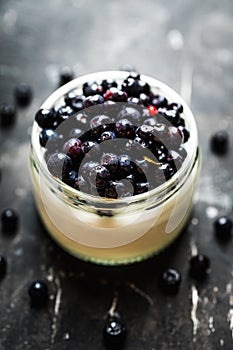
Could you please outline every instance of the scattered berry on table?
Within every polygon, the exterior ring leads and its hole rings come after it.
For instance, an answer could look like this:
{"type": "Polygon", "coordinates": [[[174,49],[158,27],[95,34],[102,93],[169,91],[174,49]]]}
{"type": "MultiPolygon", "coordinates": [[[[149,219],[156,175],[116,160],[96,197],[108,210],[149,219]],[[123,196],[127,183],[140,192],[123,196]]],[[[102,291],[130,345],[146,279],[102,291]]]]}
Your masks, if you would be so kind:
{"type": "Polygon", "coordinates": [[[5,276],[7,269],[7,261],[5,257],[0,255],[0,279],[1,279],[5,276]]]}
{"type": "Polygon", "coordinates": [[[29,105],[31,102],[33,95],[32,89],[27,83],[23,82],[20,82],[16,87],[14,91],[15,99],[17,105],[21,107],[25,107],[29,105]]]}
{"type": "Polygon", "coordinates": [[[14,107],[14,106],[7,104],[3,104],[0,108],[0,123],[1,127],[5,128],[9,127],[13,125],[16,119],[16,111],[14,107]]]}
{"type": "Polygon", "coordinates": [[[48,287],[46,282],[42,280],[36,280],[29,286],[28,293],[31,301],[31,305],[36,308],[40,308],[45,306],[47,304],[48,300],[49,293],[48,292],[48,287]]]}
{"type": "Polygon", "coordinates": [[[217,132],[213,135],[212,136],[210,142],[211,148],[214,153],[219,155],[223,155],[228,152],[227,151],[229,146],[229,137],[227,131],[222,130],[217,132]]]}
{"type": "Polygon", "coordinates": [[[2,231],[6,233],[13,233],[17,231],[19,224],[19,216],[16,210],[9,208],[8,208],[4,210],[1,215],[2,231]]]}
{"type": "Polygon", "coordinates": [[[168,268],[162,273],[159,279],[159,285],[162,291],[167,294],[172,295],[173,295],[177,293],[179,289],[181,281],[181,275],[179,271],[173,268],[168,268]]]}
{"type": "Polygon", "coordinates": [[[59,76],[59,85],[61,86],[69,82],[74,79],[74,73],[72,68],[68,66],[64,66],[60,69],[59,76]]]}
{"type": "Polygon", "coordinates": [[[210,268],[210,261],[208,257],[204,255],[200,254],[198,254],[190,258],[189,265],[189,273],[191,277],[197,280],[203,280],[207,275],[210,268]]]}
{"type": "Polygon", "coordinates": [[[231,219],[229,217],[225,216],[222,216],[216,219],[214,223],[214,227],[215,233],[217,237],[220,241],[225,241],[229,239],[230,239],[232,231],[233,224],[231,219]]]}
{"type": "Polygon", "coordinates": [[[126,327],[119,317],[109,317],[106,322],[103,329],[103,339],[104,345],[107,350],[118,350],[123,349],[126,337],[126,327]]]}

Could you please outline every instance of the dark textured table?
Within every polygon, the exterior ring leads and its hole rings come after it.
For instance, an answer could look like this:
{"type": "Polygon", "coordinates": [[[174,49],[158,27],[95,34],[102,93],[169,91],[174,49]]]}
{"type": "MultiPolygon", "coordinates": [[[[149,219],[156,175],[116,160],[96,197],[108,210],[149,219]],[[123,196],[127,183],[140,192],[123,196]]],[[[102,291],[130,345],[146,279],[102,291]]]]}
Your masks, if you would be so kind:
{"type": "Polygon", "coordinates": [[[1,1],[0,3],[0,102],[13,103],[13,89],[21,80],[29,83],[34,91],[34,100],[28,109],[18,109],[16,124],[12,128],[1,130],[1,211],[8,207],[16,209],[20,215],[20,229],[15,235],[0,234],[0,253],[8,259],[8,270],[5,278],[0,281],[0,350],[47,350],[102,349],[102,330],[106,314],[111,306],[114,296],[118,295],[117,307],[128,328],[126,350],[214,349],[233,349],[233,241],[221,245],[215,238],[212,223],[221,214],[232,216],[233,184],[232,176],[233,124],[233,46],[233,5],[232,0],[213,1],[146,1],[142,3],[131,1],[58,0],[60,1],[1,1]],[[111,268],[84,263],[66,254],[50,239],[40,224],[34,204],[28,168],[28,158],[31,126],[35,112],[46,97],[57,88],[60,66],[71,65],[77,76],[99,70],[118,69],[123,63],[132,63],[140,71],[163,81],[180,93],[192,108],[198,124],[202,154],[202,169],[195,204],[188,227],[178,241],[161,255],[142,263],[124,267],[111,268]],[[188,275],[188,260],[195,249],[211,258],[211,273],[203,283],[195,283],[188,275]],[[157,285],[158,276],[164,268],[172,266],[182,271],[182,282],[177,296],[166,296],[161,293],[157,285]],[[40,310],[31,309],[27,291],[31,281],[44,278],[48,281],[50,296],[48,307],[40,310]],[[228,130],[230,138],[230,149],[227,155],[219,157],[211,153],[209,146],[210,136],[219,129],[228,130]]]}

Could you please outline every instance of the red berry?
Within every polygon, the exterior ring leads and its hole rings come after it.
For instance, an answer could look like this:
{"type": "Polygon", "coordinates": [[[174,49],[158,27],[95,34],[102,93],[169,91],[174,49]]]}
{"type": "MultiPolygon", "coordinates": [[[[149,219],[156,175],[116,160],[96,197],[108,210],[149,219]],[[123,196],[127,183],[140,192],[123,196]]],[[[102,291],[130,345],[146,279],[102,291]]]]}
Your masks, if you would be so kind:
{"type": "Polygon", "coordinates": [[[107,90],[105,94],[104,95],[104,99],[107,100],[108,100],[112,97],[113,93],[111,90],[107,90]]]}
{"type": "Polygon", "coordinates": [[[149,115],[152,117],[155,115],[156,115],[157,111],[157,108],[155,106],[149,105],[151,106],[148,106],[149,115]]]}

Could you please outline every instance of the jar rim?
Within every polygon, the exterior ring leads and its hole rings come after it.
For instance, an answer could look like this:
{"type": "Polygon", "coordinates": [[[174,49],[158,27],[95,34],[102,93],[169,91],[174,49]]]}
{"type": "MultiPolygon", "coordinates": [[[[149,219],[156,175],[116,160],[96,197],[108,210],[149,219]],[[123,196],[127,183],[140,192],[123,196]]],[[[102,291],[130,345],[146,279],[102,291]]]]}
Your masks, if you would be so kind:
{"type": "MultiPolygon", "coordinates": [[[[185,121],[189,123],[190,138],[187,142],[189,145],[188,155],[180,168],[169,180],[147,192],[133,196],[114,199],[96,196],[77,190],[66,184],[58,178],[52,176],[47,167],[39,141],[39,134],[41,130],[35,120],[33,124],[31,136],[31,146],[34,160],[42,173],[49,181],[52,186],[57,186],[70,196],[73,196],[87,202],[91,199],[95,203],[108,205],[110,203],[116,205],[126,205],[139,203],[152,197],[156,197],[160,198],[168,194],[169,190],[175,189],[174,188],[178,183],[181,187],[193,166],[197,158],[198,148],[198,136],[196,123],[193,115],[190,109],[182,97],[167,85],[152,77],[141,74],[141,79],[148,83],[151,87],[153,89],[164,96],[174,99],[174,102],[182,103],[184,110],[183,114],[185,121]]],[[[110,78],[117,80],[124,80],[129,74],[129,72],[111,70],[113,71],[103,71],[84,75],[73,80],[54,91],[45,101],[40,108],[50,109],[66,94],[70,91],[80,88],[82,84],[88,81],[99,81],[110,78]]]]}

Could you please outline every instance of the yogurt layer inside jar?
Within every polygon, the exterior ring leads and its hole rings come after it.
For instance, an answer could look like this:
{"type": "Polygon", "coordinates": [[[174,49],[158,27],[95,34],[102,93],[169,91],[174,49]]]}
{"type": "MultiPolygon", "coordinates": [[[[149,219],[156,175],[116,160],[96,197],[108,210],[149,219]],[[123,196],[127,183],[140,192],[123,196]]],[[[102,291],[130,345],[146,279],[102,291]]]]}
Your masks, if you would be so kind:
{"type": "Polygon", "coordinates": [[[191,111],[179,95],[162,83],[150,77],[133,72],[111,71],[91,74],[76,79],[58,89],[45,101],[36,115],[32,130],[30,162],[31,175],[37,208],[47,231],[63,248],[79,258],[97,263],[113,265],[140,261],[162,250],[176,238],[187,222],[192,205],[192,200],[200,163],[199,159],[198,140],[196,124],[191,111]]]}

